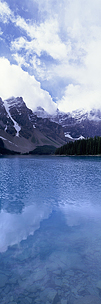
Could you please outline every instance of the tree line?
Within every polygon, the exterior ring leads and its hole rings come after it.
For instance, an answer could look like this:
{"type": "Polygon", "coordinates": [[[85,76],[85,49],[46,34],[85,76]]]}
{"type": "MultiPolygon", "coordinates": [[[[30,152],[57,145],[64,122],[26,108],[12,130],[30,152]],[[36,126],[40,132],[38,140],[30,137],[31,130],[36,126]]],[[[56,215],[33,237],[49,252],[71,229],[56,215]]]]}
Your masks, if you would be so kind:
{"type": "Polygon", "coordinates": [[[77,140],[73,142],[68,142],[68,143],[64,145],[59,148],[56,149],[55,154],[56,155],[97,155],[101,154],[101,137],[98,136],[98,137],[95,136],[94,138],[90,138],[77,140]]]}

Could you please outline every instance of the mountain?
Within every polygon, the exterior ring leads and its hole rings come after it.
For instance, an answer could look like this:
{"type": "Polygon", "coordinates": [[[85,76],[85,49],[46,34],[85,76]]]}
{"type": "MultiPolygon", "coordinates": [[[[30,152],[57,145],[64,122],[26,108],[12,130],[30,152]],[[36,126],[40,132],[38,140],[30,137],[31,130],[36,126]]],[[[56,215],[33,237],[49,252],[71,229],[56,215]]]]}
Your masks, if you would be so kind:
{"type": "Polygon", "coordinates": [[[94,109],[88,112],[84,111],[86,110],[73,111],[72,113],[68,113],[63,115],[60,115],[59,120],[60,125],[63,127],[65,134],[65,135],[69,133],[70,136],[74,138],[80,138],[81,136],[84,138],[97,136],[101,136],[101,111],[94,109]]]}
{"type": "Polygon", "coordinates": [[[36,112],[35,112],[38,117],[47,117],[50,121],[55,122],[62,126],[65,136],[67,139],[68,140],[73,140],[77,139],[97,136],[101,136],[101,110],[92,109],[92,110],[87,112],[87,111],[83,109],[71,112],[72,113],[65,113],[61,112],[57,109],[54,115],[50,115],[45,112],[41,107],[38,107],[36,112]]]}
{"type": "Polygon", "coordinates": [[[0,154],[8,154],[12,151],[11,153],[29,153],[36,154],[34,153],[42,154],[46,153],[47,154],[54,152],[56,147],[57,148],[63,145],[68,141],[75,141],[75,139],[80,139],[97,136],[101,136],[101,110],[91,110],[89,113],[83,110],[75,111],[71,113],[62,113],[57,109],[53,116],[40,107],[34,112],[27,107],[21,96],[16,98],[12,97],[4,101],[0,97],[0,154]]]}
{"type": "Polygon", "coordinates": [[[22,98],[23,97],[19,97],[15,98],[13,97],[3,101],[0,97],[0,138],[4,146],[4,149],[7,149],[14,152],[23,153],[29,153],[29,151],[33,151],[36,147],[40,146],[44,146],[58,147],[65,143],[65,137],[62,126],[56,123],[51,121],[47,118],[43,118],[39,117],[28,108],[22,98]]]}

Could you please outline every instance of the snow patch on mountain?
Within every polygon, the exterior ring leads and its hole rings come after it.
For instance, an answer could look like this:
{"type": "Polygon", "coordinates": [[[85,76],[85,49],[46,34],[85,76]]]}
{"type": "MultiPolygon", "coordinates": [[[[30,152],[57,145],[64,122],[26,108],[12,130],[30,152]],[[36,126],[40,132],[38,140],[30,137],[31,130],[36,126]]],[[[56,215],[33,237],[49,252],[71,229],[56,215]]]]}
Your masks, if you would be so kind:
{"type": "Polygon", "coordinates": [[[101,111],[99,110],[92,109],[88,114],[88,118],[89,120],[98,121],[96,122],[101,121],[101,111]]]}
{"type": "Polygon", "coordinates": [[[73,136],[72,138],[71,135],[67,132],[64,133],[64,134],[66,138],[73,140],[73,136]]]}
{"type": "Polygon", "coordinates": [[[6,124],[5,131],[7,131],[7,126],[6,124]]]}
{"type": "Polygon", "coordinates": [[[79,109],[74,111],[73,111],[70,113],[61,113],[62,123],[66,118],[67,115],[69,119],[70,117],[74,118],[76,121],[81,122],[88,119],[88,120],[93,121],[101,121],[101,111],[98,109],[99,110],[93,109],[87,112],[85,109],[79,109]]]}
{"type": "Polygon", "coordinates": [[[62,124],[63,127],[65,127],[65,122],[67,125],[67,118],[71,118],[77,120],[75,121],[81,122],[88,119],[88,120],[97,121],[101,121],[101,111],[99,110],[93,109],[88,112],[83,108],[82,109],[78,109],[74,111],[65,113],[64,112],[60,112],[59,109],[56,110],[53,115],[48,114],[43,108],[39,107],[38,106],[36,112],[33,112],[38,116],[36,117],[47,118],[50,120],[54,122],[56,122],[60,124],[62,124]]]}
{"type": "Polygon", "coordinates": [[[75,140],[81,140],[85,139],[85,137],[81,135],[80,137],[75,140]]]}
{"type": "Polygon", "coordinates": [[[0,135],[0,139],[1,139],[8,142],[13,145],[17,147],[19,146],[14,143],[8,140],[8,139],[1,136],[0,135]]]}
{"type": "Polygon", "coordinates": [[[74,140],[80,140],[85,139],[85,137],[81,135],[81,136],[77,138],[73,138],[68,132],[64,132],[64,134],[67,139],[74,140]]]}
{"type": "Polygon", "coordinates": [[[19,133],[21,129],[21,128],[18,124],[12,117],[10,113],[10,109],[9,111],[10,106],[7,102],[7,100],[5,100],[4,103],[5,109],[8,115],[8,116],[12,121],[14,125],[14,127],[16,131],[16,136],[19,137],[19,133]]]}

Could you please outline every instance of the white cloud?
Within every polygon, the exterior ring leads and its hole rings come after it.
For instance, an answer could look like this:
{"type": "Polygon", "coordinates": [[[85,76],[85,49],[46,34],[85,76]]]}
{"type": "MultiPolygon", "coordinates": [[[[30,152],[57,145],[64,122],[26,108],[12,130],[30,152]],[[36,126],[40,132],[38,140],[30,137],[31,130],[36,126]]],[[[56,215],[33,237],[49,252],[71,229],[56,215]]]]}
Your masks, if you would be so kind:
{"type": "Polygon", "coordinates": [[[3,23],[7,23],[10,18],[11,18],[12,14],[12,13],[7,3],[5,2],[1,2],[0,0],[0,17],[3,23]]]}
{"type": "Polygon", "coordinates": [[[11,49],[17,51],[18,51],[23,48],[26,48],[27,40],[23,37],[22,36],[16,39],[16,40],[11,42],[11,49]]]}
{"type": "Polygon", "coordinates": [[[70,112],[73,110],[85,108],[85,109],[89,110],[92,108],[101,108],[101,91],[99,91],[96,89],[91,89],[81,85],[75,85],[72,84],[68,85],[65,91],[64,95],[61,100],[58,100],[57,103],[58,107],[60,110],[65,112],[70,111],[70,112]]]}
{"type": "Polygon", "coordinates": [[[61,100],[58,101],[59,108],[62,110],[67,111],[78,108],[82,107],[87,108],[100,108],[101,110],[101,68],[100,70],[101,62],[101,39],[99,39],[99,33],[100,32],[95,29],[96,33],[96,39],[95,37],[91,39],[88,42],[86,48],[87,49],[85,54],[82,59],[81,63],[75,62],[75,61],[71,63],[67,62],[69,64],[61,63],[59,67],[58,65],[54,72],[58,75],[60,72],[62,78],[66,77],[67,79],[71,79],[71,84],[65,88],[64,96],[63,96],[61,100]]]}
{"type": "Polygon", "coordinates": [[[58,23],[56,19],[51,19],[43,23],[42,23],[38,26],[34,24],[33,25],[33,26],[29,24],[29,26],[22,18],[18,18],[16,22],[16,26],[18,26],[26,31],[27,35],[29,35],[31,39],[31,41],[29,41],[26,39],[22,37],[15,39],[17,40],[12,41],[11,46],[12,50],[19,50],[23,48],[29,52],[34,52],[39,56],[40,56],[42,52],[46,52],[49,55],[55,59],[61,60],[67,57],[67,48],[65,44],[63,43],[59,37],[58,31],[59,31],[58,23]]]}
{"type": "MultiPolygon", "coordinates": [[[[73,108],[81,106],[86,107],[95,106],[93,107],[101,106],[101,60],[101,9],[100,0],[83,0],[63,0],[57,1],[49,0],[36,0],[39,9],[44,21],[42,22],[35,23],[30,20],[26,21],[20,16],[14,17],[14,15],[9,8],[6,2],[0,2],[0,14],[6,23],[10,18],[14,25],[22,30],[22,35],[18,38],[11,42],[11,51],[18,65],[20,66],[24,65],[30,69],[33,74],[36,72],[40,80],[47,80],[47,84],[49,82],[57,83],[57,91],[60,81],[65,84],[65,88],[61,86],[62,87],[63,97],[57,102],[60,108],[66,111],[73,108]],[[41,60],[41,55],[43,54],[49,55],[56,61],[49,64],[41,60]],[[28,38],[28,39],[23,35],[24,31],[28,38]],[[22,50],[24,55],[22,56],[22,50]]],[[[52,99],[47,92],[50,103],[52,103],[52,99]]],[[[41,95],[40,102],[44,103],[41,95]]],[[[41,93],[45,92],[40,89],[41,93]]]]}
{"type": "Polygon", "coordinates": [[[0,26],[0,35],[1,37],[3,33],[0,26]]]}
{"type": "Polygon", "coordinates": [[[22,67],[21,66],[29,67],[29,64],[27,64],[24,58],[25,57],[23,57],[16,53],[16,54],[13,55],[14,58],[18,65],[18,66],[22,67]]]}
{"type": "Polygon", "coordinates": [[[89,25],[94,24],[96,23],[98,26],[99,22],[101,26],[101,17],[100,19],[101,13],[101,4],[100,0],[75,0],[59,0],[61,1],[55,0],[57,1],[52,0],[48,0],[44,1],[45,0],[39,0],[41,1],[36,0],[37,3],[39,8],[40,12],[46,12],[46,18],[50,17],[50,15],[54,15],[55,17],[57,14],[57,18],[59,21],[59,23],[64,29],[70,26],[72,27],[75,22],[75,20],[78,20],[83,26],[84,27],[88,28],[89,25]]]}
{"type": "Polygon", "coordinates": [[[13,96],[18,97],[16,96],[21,96],[25,99],[24,100],[28,107],[34,110],[36,109],[36,107],[40,105],[45,108],[45,110],[51,113],[56,109],[56,106],[48,92],[41,89],[40,84],[35,78],[34,76],[31,76],[26,72],[21,69],[21,67],[15,65],[11,65],[9,61],[8,60],[4,58],[0,58],[0,67],[2,71],[0,75],[0,96],[4,99],[9,98],[7,97],[13,96]]]}

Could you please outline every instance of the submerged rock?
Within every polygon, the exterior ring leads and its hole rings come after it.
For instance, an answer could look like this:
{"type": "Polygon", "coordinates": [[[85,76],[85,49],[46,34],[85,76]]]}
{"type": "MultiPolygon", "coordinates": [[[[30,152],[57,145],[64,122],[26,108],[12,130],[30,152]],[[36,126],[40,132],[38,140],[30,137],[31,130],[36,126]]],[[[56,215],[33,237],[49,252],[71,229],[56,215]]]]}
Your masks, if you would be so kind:
{"type": "Polygon", "coordinates": [[[97,283],[97,288],[101,290],[101,281],[100,279],[97,283]]]}
{"type": "Polygon", "coordinates": [[[1,273],[0,274],[0,288],[4,287],[6,285],[7,281],[8,277],[7,279],[7,276],[1,273]]]}
{"type": "Polygon", "coordinates": [[[67,300],[66,299],[62,299],[61,302],[61,304],[67,304],[67,300]]]}
{"type": "Polygon", "coordinates": [[[46,288],[44,294],[44,295],[50,302],[51,300],[51,304],[54,299],[57,293],[56,290],[55,290],[52,288],[46,288]]]}
{"type": "Polygon", "coordinates": [[[57,293],[54,298],[52,304],[60,304],[58,293],[57,293]]]}
{"type": "Polygon", "coordinates": [[[73,304],[96,304],[94,303],[98,304],[101,304],[101,298],[97,297],[92,295],[92,297],[90,294],[89,296],[85,296],[80,298],[81,299],[77,299],[76,302],[75,300],[73,304]]]}

